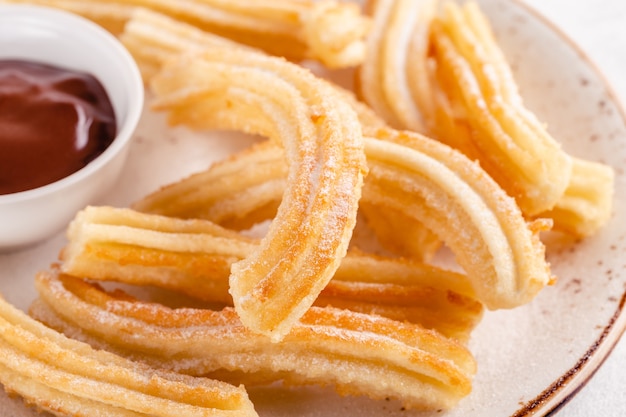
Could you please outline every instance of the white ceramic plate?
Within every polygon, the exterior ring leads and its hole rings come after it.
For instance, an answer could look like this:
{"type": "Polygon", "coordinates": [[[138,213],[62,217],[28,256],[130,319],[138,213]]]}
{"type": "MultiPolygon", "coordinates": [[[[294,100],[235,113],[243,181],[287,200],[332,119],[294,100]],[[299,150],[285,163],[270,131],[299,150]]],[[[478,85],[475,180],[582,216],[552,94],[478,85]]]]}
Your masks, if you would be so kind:
{"type": "MultiPolygon", "coordinates": [[[[549,242],[549,258],[559,279],[556,286],[546,289],[529,305],[512,311],[488,312],[472,338],[471,346],[479,365],[473,393],[445,416],[513,416],[546,415],[558,409],[587,381],[609,353],[626,326],[626,262],[618,255],[626,251],[626,223],[622,216],[626,203],[626,183],[622,167],[626,165],[626,124],[622,110],[604,79],[584,55],[554,27],[521,4],[511,0],[480,0],[481,5],[490,17],[501,44],[513,67],[527,105],[548,123],[550,130],[571,154],[610,164],[616,168],[615,214],[610,224],[594,237],[581,242],[549,242]]],[[[122,181],[114,192],[103,199],[102,204],[125,206],[159,186],[206,167],[211,163],[251,143],[255,139],[227,133],[193,134],[183,129],[167,129],[161,117],[145,112],[129,156],[129,163],[122,181]]],[[[394,401],[372,401],[362,398],[341,398],[330,390],[315,388],[288,390],[265,388],[251,390],[250,394],[261,416],[434,416],[442,413],[415,413],[404,410],[394,401]]],[[[32,285],[34,273],[54,260],[65,239],[60,235],[36,247],[21,252],[0,255],[0,290],[8,300],[25,309],[36,295],[32,285]]],[[[19,401],[0,394],[0,415],[23,417],[36,415],[19,401]]]]}

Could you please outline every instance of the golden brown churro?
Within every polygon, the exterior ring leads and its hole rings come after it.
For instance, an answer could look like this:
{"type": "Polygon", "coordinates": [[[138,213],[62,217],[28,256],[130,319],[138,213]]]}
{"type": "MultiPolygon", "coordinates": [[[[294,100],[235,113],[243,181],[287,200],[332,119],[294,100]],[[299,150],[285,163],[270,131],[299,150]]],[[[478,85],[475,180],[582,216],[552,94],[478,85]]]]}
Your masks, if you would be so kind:
{"type": "Polygon", "coordinates": [[[366,2],[366,12],[372,16],[373,22],[366,44],[366,52],[363,64],[359,68],[357,84],[357,90],[366,102],[385,120],[394,128],[410,129],[418,132],[427,133],[431,121],[428,117],[433,112],[428,110],[433,105],[431,80],[427,64],[427,57],[429,46],[429,26],[435,14],[437,2],[433,0],[376,0],[366,2]]]}
{"type": "Polygon", "coordinates": [[[613,169],[607,165],[577,158],[573,158],[572,176],[566,190],[553,209],[542,213],[541,216],[553,219],[555,229],[565,232],[577,237],[585,237],[590,236],[599,231],[610,219],[612,214],[615,176],[613,169]]]}
{"type": "Polygon", "coordinates": [[[587,236],[597,231],[610,217],[612,203],[613,175],[608,166],[576,159],[565,153],[534,114],[525,107],[506,58],[497,44],[488,21],[475,3],[469,2],[463,7],[449,1],[439,8],[431,2],[411,2],[404,0],[371,0],[367,5],[374,22],[368,41],[366,58],[359,70],[358,85],[361,96],[393,126],[427,133],[461,151],[471,158],[480,161],[481,165],[518,203],[528,217],[553,217],[555,229],[579,236],[587,236]],[[590,180],[584,175],[591,175],[594,179],[590,180]]]}
{"type": "Polygon", "coordinates": [[[390,109],[388,118],[397,126],[417,130],[426,125],[430,133],[474,159],[480,160],[482,166],[510,195],[514,196],[525,214],[535,215],[554,206],[563,193],[569,181],[571,170],[571,161],[532,113],[523,106],[512,77],[479,10],[471,4],[463,8],[447,2],[442,13],[430,12],[432,8],[422,9],[426,22],[406,18],[403,8],[408,7],[402,0],[374,1],[375,21],[383,21],[375,26],[368,45],[368,55],[360,71],[360,88],[365,99],[373,106],[386,102],[400,107],[390,109]],[[421,43],[429,37],[425,26],[430,28],[430,43],[420,49],[421,54],[410,62],[407,48],[390,48],[387,42],[391,42],[398,33],[404,34],[421,29],[421,43]],[[398,120],[400,114],[417,114],[431,120],[421,124],[412,120],[398,120]],[[429,81],[413,85],[407,81],[408,74],[418,73],[422,78],[429,81]],[[376,74],[394,77],[385,83],[374,82],[376,74]],[[378,96],[367,92],[381,90],[378,96]],[[413,111],[402,111],[411,104],[413,111]],[[420,88],[422,84],[428,85],[429,89],[420,88]],[[424,75],[426,68],[434,68],[424,75]]]}
{"type": "Polygon", "coordinates": [[[143,8],[136,8],[130,15],[119,36],[120,40],[133,56],[139,67],[146,83],[159,71],[167,60],[183,52],[196,51],[209,47],[226,47],[236,49],[248,49],[253,50],[253,48],[201,29],[191,24],[176,19],[168,15],[143,8]]]}
{"type": "Polygon", "coordinates": [[[37,285],[42,299],[49,308],[32,311],[42,320],[53,322],[56,314],[67,324],[80,327],[86,336],[128,355],[137,355],[154,365],[194,374],[209,374],[214,371],[240,372],[263,375],[267,378],[284,378],[288,383],[308,384],[315,383],[332,384],[344,394],[369,395],[373,398],[398,398],[406,407],[427,408],[449,408],[469,392],[475,368],[474,358],[462,345],[417,325],[333,308],[311,308],[282,341],[275,343],[265,336],[253,333],[241,324],[235,312],[229,308],[219,311],[186,308],[173,310],[159,304],[141,302],[119,293],[109,294],[81,280],[67,276],[58,276],[55,271],[38,274],[37,285]]]}
{"type": "MultiPolygon", "coordinates": [[[[121,282],[134,285],[150,285],[176,291],[206,301],[233,304],[228,292],[228,278],[231,264],[247,256],[256,246],[256,241],[225,230],[206,221],[178,219],[139,213],[130,210],[105,207],[90,207],[80,213],[71,224],[68,234],[70,244],[63,252],[61,268],[65,273],[90,279],[121,282]]],[[[330,305],[366,313],[373,313],[398,320],[414,322],[460,340],[467,340],[471,332],[482,316],[482,305],[474,299],[470,283],[465,276],[415,262],[394,258],[387,258],[358,253],[349,253],[343,260],[335,275],[316,300],[315,305],[322,306],[330,305]]]]}
{"type": "Polygon", "coordinates": [[[152,368],[108,352],[95,350],[85,343],[70,339],[46,327],[0,298],[0,380],[7,392],[20,394],[28,404],[60,416],[99,415],[127,417],[132,416],[251,416],[257,415],[243,387],[236,387],[223,382],[202,378],[197,378],[152,368]]]}
{"type": "Polygon", "coordinates": [[[530,301],[552,278],[545,256],[545,249],[539,238],[538,233],[549,228],[549,222],[539,221],[527,224],[514,200],[506,195],[502,189],[476,164],[447,146],[413,133],[381,130],[377,140],[366,139],[366,152],[370,166],[368,181],[376,185],[364,189],[364,197],[419,219],[423,224],[434,232],[452,251],[473,285],[478,299],[489,308],[510,308],[530,301]]]}
{"type": "Polygon", "coordinates": [[[217,48],[176,59],[151,81],[157,96],[155,108],[168,111],[172,122],[185,123],[193,127],[234,129],[265,135],[285,147],[285,158],[288,168],[287,183],[277,215],[261,243],[248,257],[232,266],[230,289],[237,310],[245,324],[250,328],[280,339],[308,308],[332,276],[347,248],[355,222],[360,192],[366,167],[363,149],[361,129],[356,114],[336,90],[304,69],[280,59],[243,51],[217,48]]]}
{"type": "MultiPolygon", "coordinates": [[[[379,213],[397,213],[427,227],[452,249],[474,286],[478,299],[491,308],[511,307],[527,302],[552,279],[538,232],[549,227],[544,221],[527,224],[515,202],[476,164],[447,146],[411,132],[400,132],[389,129],[380,129],[375,132],[378,139],[365,138],[365,151],[370,170],[363,188],[362,205],[374,205],[379,213]]],[[[259,147],[243,154],[242,161],[235,158],[197,175],[161,190],[136,205],[137,209],[159,212],[170,215],[208,217],[219,222],[227,220],[229,225],[249,226],[252,219],[259,220],[254,210],[258,207],[263,215],[280,193],[279,171],[272,159],[278,157],[277,151],[259,147]],[[242,182],[238,182],[240,170],[253,167],[252,160],[261,164],[258,174],[241,174],[242,182]],[[234,210],[235,203],[246,200],[250,205],[244,205],[239,218],[234,210]],[[256,152],[261,152],[256,161],[256,152]]]]}
{"type": "MultiPolygon", "coordinates": [[[[459,95],[449,98],[451,108],[463,108],[465,113],[461,123],[470,126],[472,148],[459,148],[470,155],[475,151],[482,165],[499,184],[515,197],[522,210],[529,215],[535,215],[552,208],[561,197],[570,180],[572,161],[532,113],[525,108],[506,65],[496,65],[503,62],[495,43],[478,9],[470,5],[462,9],[449,3],[441,17],[434,22],[432,29],[433,51],[438,67],[450,76],[445,81],[454,84],[440,86],[443,91],[458,91],[459,95]],[[478,25],[482,27],[480,31],[474,28],[478,25]]],[[[446,137],[436,136],[445,142],[446,137]]]]}
{"type": "MultiPolygon", "coordinates": [[[[342,68],[358,65],[363,59],[365,52],[364,42],[370,26],[370,19],[362,14],[358,4],[328,0],[261,0],[255,1],[235,0],[29,0],[2,0],[11,3],[31,3],[64,9],[87,17],[118,35],[122,33],[126,24],[130,20],[137,9],[147,9],[164,15],[205,32],[229,39],[239,44],[261,49],[272,55],[282,56],[295,61],[314,59],[331,68],[342,68]]],[[[154,43],[158,43],[162,36],[157,36],[154,43]]]]}

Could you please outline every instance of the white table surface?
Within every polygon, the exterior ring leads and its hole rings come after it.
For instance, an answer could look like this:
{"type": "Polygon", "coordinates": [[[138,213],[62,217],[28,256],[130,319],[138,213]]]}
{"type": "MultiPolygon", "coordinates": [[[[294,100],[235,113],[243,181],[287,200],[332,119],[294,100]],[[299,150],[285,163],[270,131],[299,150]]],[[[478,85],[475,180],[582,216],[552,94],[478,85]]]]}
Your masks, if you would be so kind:
{"type": "MultiPolygon", "coordinates": [[[[622,103],[626,105],[626,0],[524,0],[530,5],[550,20],[580,46],[604,74],[622,103]]],[[[624,336],[607,359],[587,385],[557,413],[557,417],[581,417],[596,416],[611,417],[626,416],[626,336],[624,336]]]]}

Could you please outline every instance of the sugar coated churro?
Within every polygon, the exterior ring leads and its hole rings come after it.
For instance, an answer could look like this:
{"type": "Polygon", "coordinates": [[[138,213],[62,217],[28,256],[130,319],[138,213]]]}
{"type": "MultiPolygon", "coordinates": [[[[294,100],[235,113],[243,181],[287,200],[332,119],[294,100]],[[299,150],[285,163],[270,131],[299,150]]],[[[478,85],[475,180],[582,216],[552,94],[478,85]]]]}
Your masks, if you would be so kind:
{"type": "Polygon", "coordinates": [[[284,146],[288,180],[278,212],[266,236],[250,255],[232,266],[230,289],[236,308],[245,324],[258,331],[279,338],[285,335],[296,320],[303,314],[330,279],[346,251],[355,222],[359,198],[366,168],[361,129],[356,113],[333,88],[304,69],[280,59],[242,51],[216,48],[175,60],[153,79],[152,86],[157,95],[155,108],[168,111],[172,123],[183,122],[195,127],[228,128],[264,135],[284,146]]]}
{"type": "Polygon", "coordinates": [[[162,370],[153,369],[143,364],[126,359],[109,352],[96,350],[86,344],[66,337],[48,328],[9,304],[4,299],[0,299],[0,380],[8,392],[17,393],[36,408],[61,416],[91,415],[122,416],[178,416],[182,414],[192,416],[257,416],[244,388],[205,378],[196,378],[162,370]]]}
{"type": "Polygon", "coordinates": [[[41,320],[67,327],[78,326],[86,338],[96,339],[110,348],[131,356],[138,355],[152,365],[175,369],[184,373],[239,372],[267,380],[283,379],[290,383],[305,384],[318,383],[333,384],[341,393],[367,395],[373,398],[398,398],[406,407],[425,408],[449,408],[469,392],[476,364],[472,356],[465,347],[432,331],[426,330],[417,325],[329,307],[324,308],[312,307],[282,341],[275,343],[265,336],[253,333],[243,326],[233,309],[217,311],[186,308],[173,310],[159,304],[141,302],[119,293],[109,294],[76,278],[57,275],[54,271],[38,274],[37,283],[44,305],[33,313],[41,320]]]}

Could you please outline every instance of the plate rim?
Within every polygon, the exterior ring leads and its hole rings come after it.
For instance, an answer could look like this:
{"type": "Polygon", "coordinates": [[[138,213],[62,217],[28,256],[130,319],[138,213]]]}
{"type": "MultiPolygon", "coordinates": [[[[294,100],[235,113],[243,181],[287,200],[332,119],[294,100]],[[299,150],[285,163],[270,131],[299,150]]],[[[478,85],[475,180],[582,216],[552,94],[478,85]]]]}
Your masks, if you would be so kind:
{"type": "MultiPolygon", "coordinates": [[[[622,293],[618,305],[599,335],[574,365],[557,378],[540,393],[524,403],[511,417],[528,417],[537,415],[552,416],[565,407],[589,382],[611,354],[622,337],[626,332],[626,288],[622,293]]],[[[607,96],[615,107],[620,120],[626,130],[626,108],[625,104],[604,72],[591,56],[563,29],[551,19],[524,0],[513,0],[511,3],[524,10],[541,24],[558,36],[589,68],[597,77],[606,91],[607,96]]]]}

